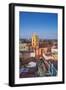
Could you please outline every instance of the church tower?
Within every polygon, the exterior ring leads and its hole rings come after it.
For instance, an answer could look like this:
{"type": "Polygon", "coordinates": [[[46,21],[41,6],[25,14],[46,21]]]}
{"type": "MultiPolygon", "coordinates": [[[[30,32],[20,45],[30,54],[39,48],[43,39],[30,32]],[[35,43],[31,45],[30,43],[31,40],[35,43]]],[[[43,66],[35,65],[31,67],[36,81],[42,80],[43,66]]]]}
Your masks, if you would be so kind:
{"type": "Polygon", "coordinates": [[[38,35],[34,34],[32,36],[32,46],[34,49],[39,48],[39,39],[38,35]]]}

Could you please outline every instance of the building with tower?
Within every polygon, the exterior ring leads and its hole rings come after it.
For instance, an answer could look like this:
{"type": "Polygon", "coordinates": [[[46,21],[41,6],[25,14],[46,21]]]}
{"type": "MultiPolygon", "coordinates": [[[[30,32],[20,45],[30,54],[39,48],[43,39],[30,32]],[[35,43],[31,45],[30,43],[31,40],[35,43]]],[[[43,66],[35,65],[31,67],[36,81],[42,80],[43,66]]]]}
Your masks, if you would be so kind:
{"type": "Polygon", "coordinates": [[[39,39],[38,35],[34,34],[32,36],[32,46],[34,49],[39,48],[39,39]]]}

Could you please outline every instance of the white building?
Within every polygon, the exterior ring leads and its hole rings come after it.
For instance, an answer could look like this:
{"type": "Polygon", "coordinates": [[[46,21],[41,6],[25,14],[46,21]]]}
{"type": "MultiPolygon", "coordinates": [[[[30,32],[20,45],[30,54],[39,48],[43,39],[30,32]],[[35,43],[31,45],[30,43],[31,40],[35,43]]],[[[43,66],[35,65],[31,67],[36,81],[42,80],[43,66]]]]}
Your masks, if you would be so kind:
{"type": "Polygon", "coordinates": [[[56,49],[52,48],[51,51],[53,53],[58,53],[58,49],[56,49]]]}
{"type": "Polygon", "coordinates": [[[26,44],[28,43],[20,43],[19,46],[19,50],[22,51],[28,51],[29,49],[28,45],[26,44]]]}
{"type": "Polygon", "coordinates": [[[35,53],[33,52],[31,52],[30,55],[30,57],[35,57],[35,53]]]}

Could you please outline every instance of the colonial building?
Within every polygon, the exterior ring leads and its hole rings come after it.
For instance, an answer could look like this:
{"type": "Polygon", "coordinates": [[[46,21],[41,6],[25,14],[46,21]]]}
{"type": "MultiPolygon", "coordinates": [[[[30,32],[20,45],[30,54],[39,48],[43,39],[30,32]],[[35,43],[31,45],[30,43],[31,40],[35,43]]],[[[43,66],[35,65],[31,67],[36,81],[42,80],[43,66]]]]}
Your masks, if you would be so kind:
{"type": "Polygon", "coordinates": [[[43,56],[43,54],[45,54],[49,56],[50,54],[51,56],[51,46],[53,46],[49,43],[48,42],[46,46],[44,46],[43,40],[41,43],[38,36],[39,35],[33,34],[32,39],[32,46],[34,50],[35,54],[35,58],[36,56],[38,58],[43,56]]]}

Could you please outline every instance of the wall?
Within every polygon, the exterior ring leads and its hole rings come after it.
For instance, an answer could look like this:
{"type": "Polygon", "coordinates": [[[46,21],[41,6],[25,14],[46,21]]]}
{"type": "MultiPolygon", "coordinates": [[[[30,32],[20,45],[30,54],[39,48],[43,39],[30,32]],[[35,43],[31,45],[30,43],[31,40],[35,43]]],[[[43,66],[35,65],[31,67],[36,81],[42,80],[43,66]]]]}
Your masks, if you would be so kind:
{"type": "Polygon", "coordinates": [[[19,88],[15,87],[17,88],[12,88],[8,86],[8,53],[9,55],[8,48],[8,39],[9,41],[8,35],[8,31],[9,33],[8,28],[9,23],[8,20],[8,4],[12,2],[16,2],[19,3],[17,2],[22,3],[29,3],[44,4],[59,5],[65,5],[65,9],[66,7],[65,1],[66,1],[66,0],[4,0],[0,0],[0,90],[9,90],[13,89],[16,90],[20,90],[18,89],[23,90],[21,89],[26,90],[26,89],[29,90],[36,90],[34,89],[38,90],[42,90],[40,89],[45,90],[55,90],[53,89],[58,90],[65,90],[66,86],[66,84],[60,85],[49,85],[41,86],[37,86],[33,87],[35,86],[25,87],[17,87],[19,88]]]}

